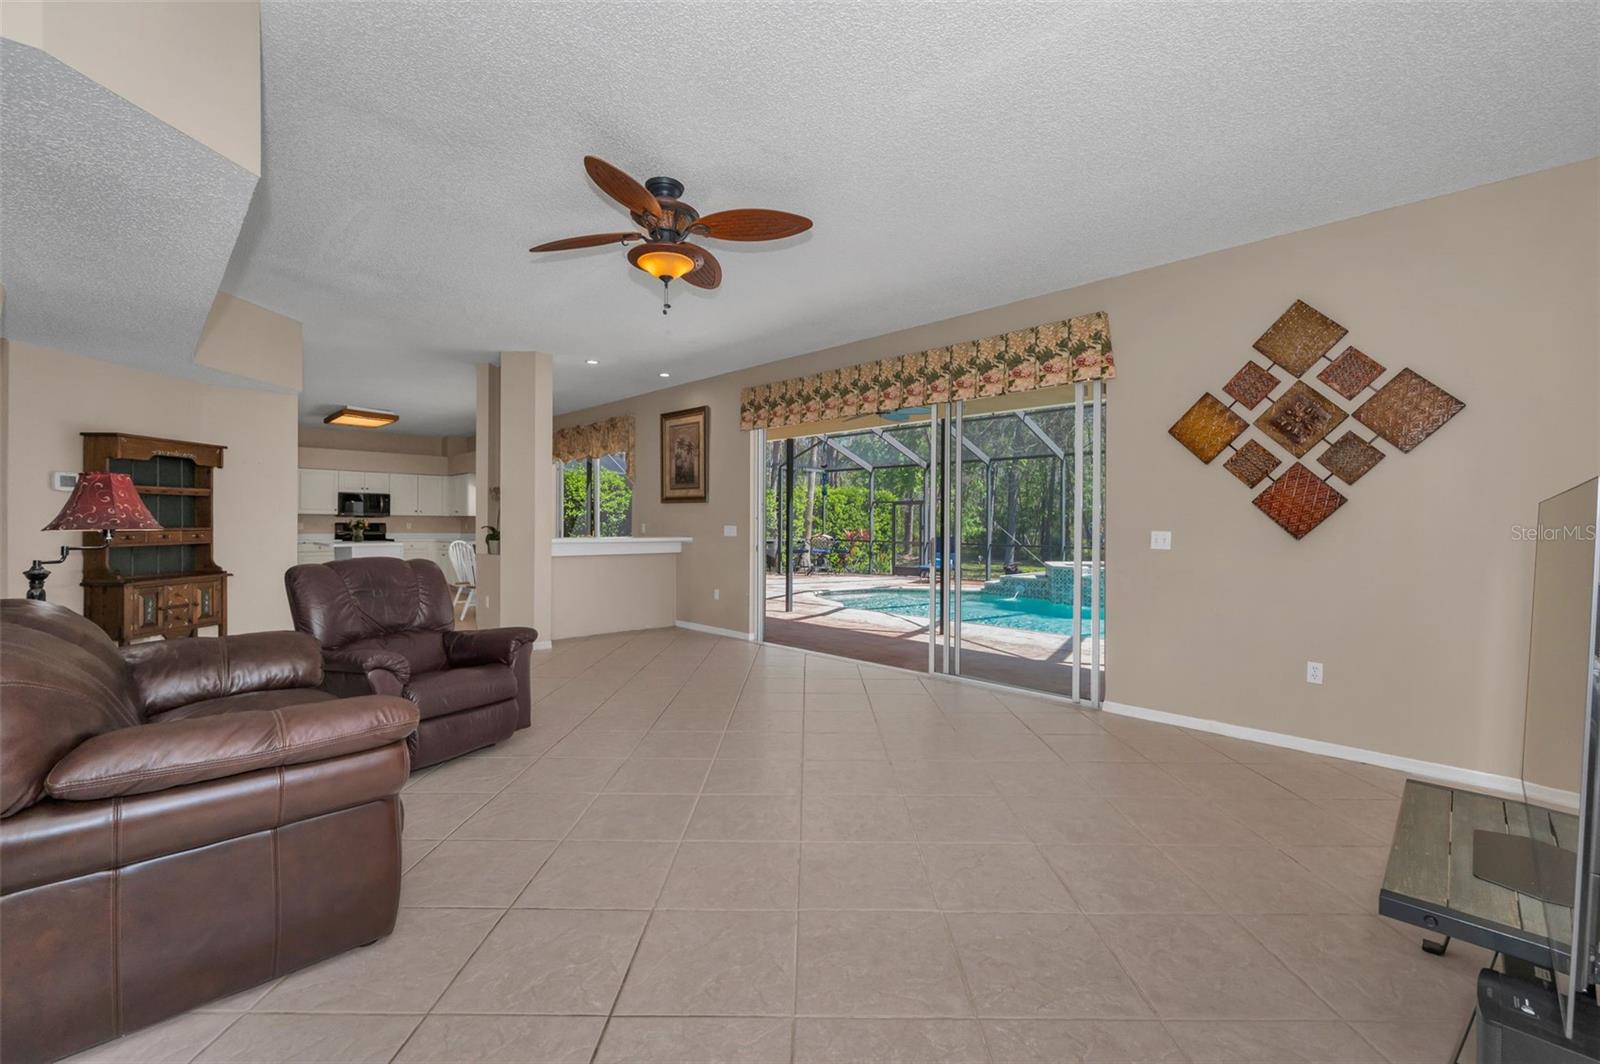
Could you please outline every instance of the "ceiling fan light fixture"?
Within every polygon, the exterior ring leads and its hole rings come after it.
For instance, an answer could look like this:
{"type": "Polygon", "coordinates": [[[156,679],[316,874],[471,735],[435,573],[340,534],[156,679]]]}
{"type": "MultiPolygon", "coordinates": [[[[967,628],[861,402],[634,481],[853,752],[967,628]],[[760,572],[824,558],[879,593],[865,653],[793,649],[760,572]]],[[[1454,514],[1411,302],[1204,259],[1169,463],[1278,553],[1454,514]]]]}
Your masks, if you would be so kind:
{"type": "Polygon", "coordinates": [[[650,242],[639,245],[628,254],[630,262],[643,271],[660,280],[668,281],[679,278],[697,268],[699,264],[696,259],[666,243],[650,242]]]}
{"type": "Polygon", "coordinates": [[[363,428],[380,428],[397,422],[400,416],[394,412],[345,406],[324,418],[324,424],[363,428]]]}

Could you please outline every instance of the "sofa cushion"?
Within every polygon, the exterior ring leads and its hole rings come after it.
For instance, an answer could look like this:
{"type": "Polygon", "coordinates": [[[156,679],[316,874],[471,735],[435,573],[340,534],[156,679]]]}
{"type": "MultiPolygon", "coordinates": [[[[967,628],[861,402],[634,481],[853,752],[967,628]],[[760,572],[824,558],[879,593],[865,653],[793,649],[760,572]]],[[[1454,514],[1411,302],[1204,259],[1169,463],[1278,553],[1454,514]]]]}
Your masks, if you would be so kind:
{"type": "Polygon", "coordinates": [[[243,692],[317,687],[322,681],[321,654],[315,639],[304,633],[279,631],[254,633],[220,638],[166,640],[133,645],[121,651],[131,670],[135,690],[147,716],[194,702],[216,699],[243,692]]]}
{"type": "Polygon", "coordinates": [[[92,623],[60,606],[38,601],[6,600],[0,607],[0,735],[0,817],[9,817],[43,798],[46,776],[55,764],[85,740],[111,730],[139,723],[140,718],[128,671],[110,639],[92,623]]]}
{"type": "Polygon", "coordinates": [[[447,669],[414,676],[405,689],[405,696],[416,705],[422,719],[428,719],[515,698],[517,691],[516,677],[509,667],[502,665],[485,665],[447,669]]]}
{"type": "Polygon", "coordinates": [[[315,702],[274,709],[232,713],[125,728],[94,737],[71,752],[52,769],[45,784],[51,796],[62,799],[89,800],[157,791],[202,781],[247,773],[258,769],[317,761],[373,748],[402,739],[416,729],[417,709],[390,695],[359,698],[315,702]]]}
{"type": "Polygon", "coordinates": [[[65,801],[48,798],[0,824],[0,893],[7,894],[202,847],[363,804],[398,793],[410,774],[410,760],[405,742],[393,742],[379,748],[300,765],[266,769],[147,794],[93,801],[65,801]]]}
{"type": "Polygon", "coordinates": [[[189,703],[154,715],[150,718],[151,723],[168,722],[242,711],[267,710],[308,703],[334,700],[337,696],[324,690],[312,688],[295,688],[278,690],[254,691],[189,703]]]}

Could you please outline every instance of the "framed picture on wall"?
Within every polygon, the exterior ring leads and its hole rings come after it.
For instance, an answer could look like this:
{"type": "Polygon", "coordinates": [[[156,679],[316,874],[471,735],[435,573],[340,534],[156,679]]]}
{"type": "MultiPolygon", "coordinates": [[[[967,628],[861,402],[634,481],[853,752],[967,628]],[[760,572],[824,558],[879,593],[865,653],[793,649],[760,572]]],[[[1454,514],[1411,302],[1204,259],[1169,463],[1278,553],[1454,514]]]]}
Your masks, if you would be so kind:
{"type": "Polygon", "coordinates": [[[661,501],[666,502],[705,502],[708,494],[708,457],[709,407],[700,407],[663,414],[661,420],[661,501]]]}

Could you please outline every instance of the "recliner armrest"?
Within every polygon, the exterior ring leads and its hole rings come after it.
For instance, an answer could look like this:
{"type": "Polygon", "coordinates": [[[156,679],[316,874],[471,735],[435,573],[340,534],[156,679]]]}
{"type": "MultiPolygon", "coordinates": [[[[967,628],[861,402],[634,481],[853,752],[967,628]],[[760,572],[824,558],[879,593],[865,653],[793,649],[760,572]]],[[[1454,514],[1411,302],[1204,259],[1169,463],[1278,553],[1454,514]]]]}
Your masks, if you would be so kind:
{"type": "Polygon", "coordinates": [[[46,780],[47,793],[59,800],[90,800],[146,793],[268,768],[318,761],[379,747],[402,740],[417,728],[417,707],[403,699],[382,695],[300,704],[272,710],[253,710],[130,727],[107,732],[85,741],[53,767],[46,780]]]}
{"type": "Polygon", "coordinates": [[[401,686],[409,682],[412,673],[410,661],[403,655],[393,650],[375,647],[347,647],[338,649],[323,649],[322,654],[324,668],[330,672],[370,674],[379,671],[386,671],[393,674],[401,686]]]}
{"type": "Polygon", "coordinates": [[[250,692],[280,689],[315,688],[322,683],[322,655],[314,638],[304,633],[279,631],[254,633],[225,637],[180,639],[133,644],[120,650],[130,669],[135,690],[146,713],[161,712],[194,702],[250,692]]]}
{"type": "Polygon", "coordinates": [[[444,646],[447,659],[452,666],[466,666],[490,664],[511,664],[516,653],[522,646],[534,643],[538,637],[534,628],[510,626],[498,628],[468,631],[448,631],[444,633],[444,646]]]}

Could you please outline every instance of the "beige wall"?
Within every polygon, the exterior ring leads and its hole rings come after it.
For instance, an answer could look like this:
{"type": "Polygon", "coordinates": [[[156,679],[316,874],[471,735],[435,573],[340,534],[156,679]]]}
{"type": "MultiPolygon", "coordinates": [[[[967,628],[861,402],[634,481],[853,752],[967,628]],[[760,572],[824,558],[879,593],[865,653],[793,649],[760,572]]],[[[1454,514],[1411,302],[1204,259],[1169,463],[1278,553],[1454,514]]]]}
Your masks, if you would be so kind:
{"type": "Polygon", "coordinates": [[[303,383],[302,323],[225,293],[217,293],[194,355],[196,363],[263,383],[278,389],[299,392],[303,383]]]}
{"type": "Polygon", "coordinates": [[[725,628],[746,629],[750,438],[736,427],[739,386],[937,346],[1092,311],[1108,311],[1118,363],[1108,416],[1108,697],[1119,702],[1509,775],[1519,768],[1533,549],[1510,530],[1534,521],[1538,501],[1594,475],[1600,462],[1595,413],[1600,395],[1600,163],[1591,160],[560,417],[557,426],[623,413],[636,415],[640,445],[635,517],[638,534],[692,536],[679,568],[679,618],[725,628]],[[1351,329],[1349,340],[1392,369],[1409,366],[1465,400],[1468,409],[1412,454],[1391,456],[1348,493],[1351,502],[1307,539],[1296,543],[1250,505],[1251,493],[1219,466],[1205,467],[1167,436],[1167,428],[1205,390],[1216,392],[1251,353],[1252,340],[1295,298],[1304,298],[1351,329]],[[708,504],[660,504],[657,419],[663,411],[711,405],[711,495],[708,504]],[[1173,551],[1148,551],[1152,529],[1173,531],[1173,551]],[[1305,661],[1325,663],[1325,686],[1304,684],[1305,661]],[[723,524],[738,524],[738,539],[722,538],[723,524]]]}
{"type": "Polygon", "coordinates": [[[8,0],[0,6],[0,35],[39,48],[252,173],[261,173],[260,8],[255,0],[196,2],[181,0],[8,0]]]}
{"type": "MultiPolygon", "coordinates": [[[[27,588],[21,573],[32,557],[55,558],[61,545],[78,543],[78,535],[39,531],[59,510],[68,496],[49,488],[49,472],[81,470],[83,431],[121,431],[225,445],[228,449],[215,483],[215,560],[234,575],[228,586],[230,632],[289,628],[290,620],[282,583],[283,572],[295,562],[297,396],[205,384],[8,340],[4,345],[5,527],[4,587],[6,597],[21,597],[27,588]]],[[[53,566],[46,590],[51,600],[81,611],[81,556],[74,553],[64,565],[53,566]]]]}
{"type": "Polygon", "coordinates": [[[595,634],[672,626],[678,616],[675,571],[679,554],[646,554],[642,555],[565,556],[552,558],[552,638],[565,639],[595,634]]]}

